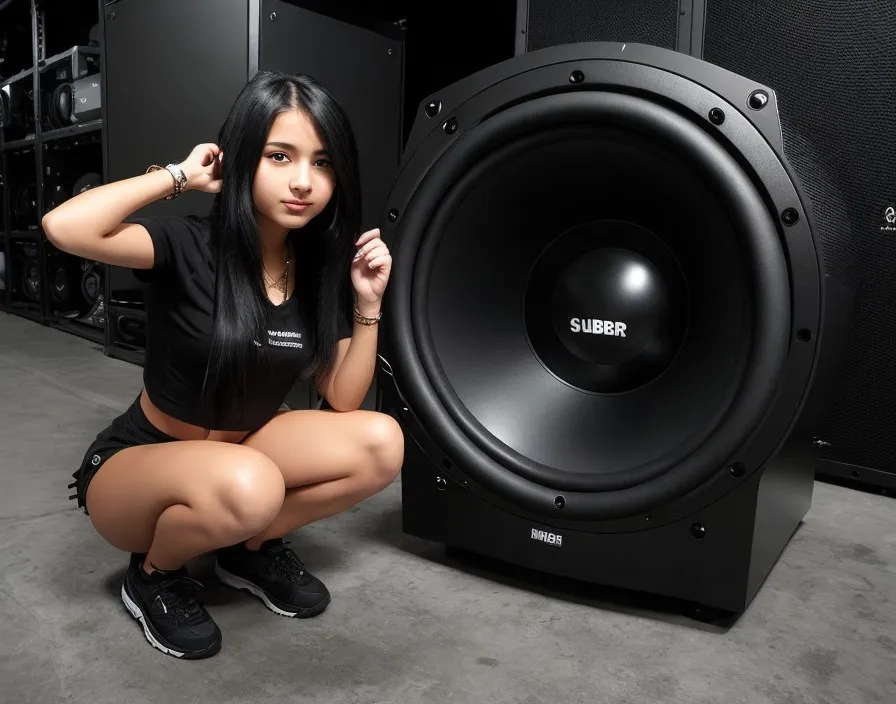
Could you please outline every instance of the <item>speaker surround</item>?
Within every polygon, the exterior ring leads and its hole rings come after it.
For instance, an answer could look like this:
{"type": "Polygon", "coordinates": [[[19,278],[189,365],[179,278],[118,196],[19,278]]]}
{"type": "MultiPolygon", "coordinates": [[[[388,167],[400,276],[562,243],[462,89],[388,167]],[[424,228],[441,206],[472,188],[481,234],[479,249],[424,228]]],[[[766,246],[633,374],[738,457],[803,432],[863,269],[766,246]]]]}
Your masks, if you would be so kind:
{"type": "Polygon", "coordinates": [[[812,384],[824,319],[824,272],[808,202],[782,150],[774,93],[761,85],[683,54],[643,44],[587,43],[533,51],[477,73],[422,101],[399,176],[388,202],[383,234],[392,244],[394,267],[384,320],[383,407],[397,417],[413,440],[403,474],[405,531],[559,573],[595,579],[595,570],[580,561],[612,555],[617,565],[595,580],[669,594],[736,611],[743,608],[805,513],[811,500],[810,441],[794,431],[812,384]],[[693,558],[697,573],[714,574],[725,538],[754,544],[722,560],[738,568],[713,586],[699,579],[652,579],[646,561],[660,548],[667,557],[692,550],[696,534],[713,536],[693,558]],[[573,304],[588,308],[577,318],[603,339],[573,343],[557,326],[573,304]],[[755,516],[774,509],[760,496],[788,471],[776,514],[762,527],[755,516]],[[564,547],[546,554],[530,531],[566,532],[564,547]],[[730,511],[730,501],[742,503],[738,516],[691,530],[701,513],[730,511]],[[647,542],[638,556],[619,553],[634,532],[647,542]],[[748,107],[757,89],[769,97],[761,111],[748,107]],[[570,539],[592,543],[574,559],[570,539]],[[471,539],[473,515],[484,523],[477,539],[471,539]],[[790,471],[774,462],[783,455],[791,457],[790,471]],[[781,452],[790,438],[799,448],[781,452]]]}

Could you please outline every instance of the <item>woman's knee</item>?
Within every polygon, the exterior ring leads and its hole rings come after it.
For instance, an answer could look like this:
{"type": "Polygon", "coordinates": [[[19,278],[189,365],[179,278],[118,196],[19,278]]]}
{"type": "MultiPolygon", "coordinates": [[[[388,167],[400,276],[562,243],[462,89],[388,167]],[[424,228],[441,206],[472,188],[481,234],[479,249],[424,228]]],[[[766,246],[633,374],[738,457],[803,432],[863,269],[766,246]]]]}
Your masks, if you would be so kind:
{"type": "Polygon", "coordinates": [[[396,478],[402,467],[404,456],[404,435],[400,424],[392,417],[386,414],[378,412],[369,412],[365,414],[362,434],[364,447],[369,452],[372,459],[372,481],[379,486],[386,486],[396,478]]]}
{"type": "Polygon", "coordinates": [[[251,535],[261,531],[271,523],[281,510],[285,494],[285,485],[283,475],[275,463],[261,452],[239,445],[234,445],[220,468],[213,492],[214,505],[222,514],[229,527],[239,532],[245,532],[251,535]]]}

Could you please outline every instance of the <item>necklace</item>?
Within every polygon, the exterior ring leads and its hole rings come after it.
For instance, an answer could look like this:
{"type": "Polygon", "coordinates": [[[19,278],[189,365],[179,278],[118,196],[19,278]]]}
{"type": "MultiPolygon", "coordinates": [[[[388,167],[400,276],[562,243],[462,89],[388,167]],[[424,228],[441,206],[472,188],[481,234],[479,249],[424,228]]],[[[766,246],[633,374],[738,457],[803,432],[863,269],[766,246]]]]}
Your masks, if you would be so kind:
{"type": "Polygon", "coordinates": [[[286,299],[288,288],[288,277],[290,261],[290,254],[289,247],[287,244],[284,270],[279,279],[275,280],[269,275],[265,267],[263,265],[263,272],[266,284],[268,288],[277,289],[282,293],[284,301],[286,299]]]}

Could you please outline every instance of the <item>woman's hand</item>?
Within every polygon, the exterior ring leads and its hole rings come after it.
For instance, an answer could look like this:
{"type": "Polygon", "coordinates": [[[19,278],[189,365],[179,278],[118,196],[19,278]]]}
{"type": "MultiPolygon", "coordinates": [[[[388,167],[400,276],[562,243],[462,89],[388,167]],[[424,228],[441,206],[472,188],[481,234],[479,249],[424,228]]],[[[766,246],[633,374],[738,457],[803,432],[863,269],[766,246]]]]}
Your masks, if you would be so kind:
{"type": "Polygon", "coordinates": [[[198,145],[193,149],[188,157],[180,165],[187,179],[187,188],[209,193],[219,193],[223,184],[221,173],[221,161],[224,154],[216,144],[207,143],[198,145]]]}
{"type": "Polygon", "coordinates": [[[357,298],[357,305],[361,314],[367,316],[374,316],[379,312],[380,302],[389,279],[392,263],[392,259],[388,249],[385,244],[380,238],[380,231],[377,227],[362,234],[355,244],[358,249],[351,265],[351,277],[357,298]]]}

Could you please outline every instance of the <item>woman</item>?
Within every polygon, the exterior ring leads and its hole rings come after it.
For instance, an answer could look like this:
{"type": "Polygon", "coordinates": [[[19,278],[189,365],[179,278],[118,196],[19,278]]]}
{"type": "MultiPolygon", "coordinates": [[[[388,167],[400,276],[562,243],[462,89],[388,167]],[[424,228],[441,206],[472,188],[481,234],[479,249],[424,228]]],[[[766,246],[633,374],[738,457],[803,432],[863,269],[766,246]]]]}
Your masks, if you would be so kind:
{"type": "Polygon", "coordinates": [[[199,144],[182,164],[149,168],[146,174],[94,188],[62,204],[43,218],[44,232],[56,247],[79,256],[131,268],[147,282],[147,342],[143,389],[132,405],[97,436],[74,476],[77,501],[103,539],[132,555],[120,596],[153,646],[173,656],[192,659],[212,656],[221,648],[221,633],[195,593],[184,562],[205,552],[216,551],[215,573],[225,584],[253,593],[273,612],[287,616],[309,617],[324,611],[331,596],[281,538],[301,526],[338,513],[383,489],[398,475],[403,459],[403,435],[396,421],[383,414],[359,410],[374,375],[380,305],[391,268],[390,254],[375,229],[359,235],[360,191],[355,142],[345,113],[327,91],[307,77],[260,71],[242,90],[219,134],[218,144],[199,144]],[[186,188],[217,194],[209,216],[125,218],[158,198],[175,198],[186,188]],[[311,380],[333,410],[280,411],[282,400],[298,379],[311,380]]]}

